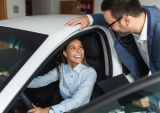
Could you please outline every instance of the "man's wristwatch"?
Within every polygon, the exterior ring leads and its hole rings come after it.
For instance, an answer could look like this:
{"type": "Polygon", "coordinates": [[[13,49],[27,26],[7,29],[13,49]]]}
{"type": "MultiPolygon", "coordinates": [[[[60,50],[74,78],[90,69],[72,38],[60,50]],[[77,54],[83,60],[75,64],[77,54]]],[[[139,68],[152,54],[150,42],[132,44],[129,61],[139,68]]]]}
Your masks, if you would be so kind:
{"type": "Polygon", "coordinates": [[[54,111],[52,107],[49,107],[49,112],[47,113],[54,113],[54,111]]]}

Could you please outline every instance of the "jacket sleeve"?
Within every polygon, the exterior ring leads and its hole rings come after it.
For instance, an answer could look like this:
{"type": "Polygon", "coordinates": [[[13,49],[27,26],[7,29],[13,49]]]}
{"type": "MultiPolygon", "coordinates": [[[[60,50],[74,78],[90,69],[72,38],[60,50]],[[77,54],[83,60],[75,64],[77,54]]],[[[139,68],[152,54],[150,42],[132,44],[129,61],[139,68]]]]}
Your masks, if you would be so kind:
{"type": "Polygon", "coordinates": [[[97,25],[106,26],[107,24],[107,22],[106,22],[103,14],[92,14],[89,16],[92,16],[93,20],[93,24],[91,25],[97,25]]]}
{"type": "Polygon", "coordinates": [[[160,112],[160,93],[156,93],[156,94],[149,96],[150,109],[155,112],[158,113],[160,112]]]}

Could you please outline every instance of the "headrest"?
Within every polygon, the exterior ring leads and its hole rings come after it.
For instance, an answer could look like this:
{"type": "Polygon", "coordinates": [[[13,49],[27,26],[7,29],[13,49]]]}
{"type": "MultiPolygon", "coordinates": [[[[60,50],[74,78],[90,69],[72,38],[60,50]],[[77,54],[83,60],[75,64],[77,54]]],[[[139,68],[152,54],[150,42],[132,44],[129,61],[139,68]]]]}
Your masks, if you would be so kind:
{"type": "Polygon", "coordinates": [[[98,43],[96,39],[95,34],[88,34],[86,35],[81,37],[82,44],[85,52],[85,55],[89,57],[99,57],[100,56],[100,52],[98,43]]]}

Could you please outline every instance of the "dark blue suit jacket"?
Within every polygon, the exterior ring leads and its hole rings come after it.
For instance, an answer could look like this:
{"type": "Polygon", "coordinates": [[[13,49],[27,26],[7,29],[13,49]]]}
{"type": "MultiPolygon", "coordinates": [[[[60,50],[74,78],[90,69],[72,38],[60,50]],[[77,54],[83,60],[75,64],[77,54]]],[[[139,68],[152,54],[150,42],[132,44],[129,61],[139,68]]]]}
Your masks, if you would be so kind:
{"type": "MultiPolygon", "coordinates": [[[[114,47],[121,61],[133,74],[137,78],[143,77],[144,76],[148,74],[149,70],[149,69],[142,58],[138,50],[137,46],[133,37],[131,33],[130,35],[124,37],[120,37],[117,32],[117,39],[115,43],[114,47]]],[[[160,10],[155,6],[142,6],[142,7],[146,12],[148,17],[147,38],[148,49],[149,57],[149,64],[151,72],[153,73],[160,70],[160,30],[160,10]]],[[[93,25],[97,24],[99,25],[106,26],[107,24],[104,18],[103,14],[92,14],[93,20],[94,20],[93,25]]]]}

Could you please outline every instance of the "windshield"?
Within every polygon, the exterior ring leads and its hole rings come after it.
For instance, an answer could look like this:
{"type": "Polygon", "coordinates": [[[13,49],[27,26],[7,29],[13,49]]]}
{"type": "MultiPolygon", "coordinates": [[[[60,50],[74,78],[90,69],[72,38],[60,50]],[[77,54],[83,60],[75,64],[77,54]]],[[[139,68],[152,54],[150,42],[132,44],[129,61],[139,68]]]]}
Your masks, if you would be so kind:
{"type": "Polygon", "coordinates": [[[1,91],[17,72],[31,56],[44,41],[48,36],[46,35],[32,32],[21,30],[10,28],[4,27],[0,27],[0,91],[1,91]]]}

